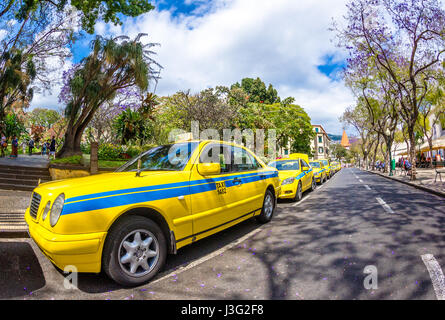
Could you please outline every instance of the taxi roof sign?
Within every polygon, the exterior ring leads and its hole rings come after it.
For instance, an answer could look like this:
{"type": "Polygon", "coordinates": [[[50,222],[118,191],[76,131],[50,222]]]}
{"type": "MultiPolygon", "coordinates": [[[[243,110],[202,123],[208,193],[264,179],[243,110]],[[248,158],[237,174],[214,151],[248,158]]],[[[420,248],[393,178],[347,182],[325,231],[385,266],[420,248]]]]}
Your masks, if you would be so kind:
{"type": "Polygon", "coordinates": [[[306,161],[306,163],[309,163],[309,158],[307,154],[299,153],[291,153],[293,154],[289,154],[289,159],[302,159],[306,161]]]}

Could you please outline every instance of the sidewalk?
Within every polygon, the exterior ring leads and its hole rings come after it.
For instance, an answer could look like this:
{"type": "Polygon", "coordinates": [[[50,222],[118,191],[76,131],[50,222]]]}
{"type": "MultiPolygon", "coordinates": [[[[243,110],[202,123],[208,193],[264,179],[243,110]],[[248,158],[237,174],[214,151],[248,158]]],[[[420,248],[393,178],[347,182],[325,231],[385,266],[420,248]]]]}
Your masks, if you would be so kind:
{"type": "Polygon", "coordinates": [[[445,174],[442,174],[442,181],[441,183],[439,175],[436,182],[434,182],[436,174],[435,169],[427,169],[417,168],[417,173],[415,181],[411,181],[409,175],[400,174],[400,170],[396,170],[393,176],[389,177],[387,172],[385,173],[375,170],[368,170],[368,172],[371,172],[403,183],[408,184],[426,191],[434,193],[441,196],[445,197],[445,174]]]}
{"type": "Polygon", "coordinates": [[[12,237],[16,235],[22,237],[27,236],[27,226],[24,220],[24,213],[30,202],[32,192],[12,190],[0,190],[0,238],[5,237],[12,237]]]}
{"type": "Polygon", "coordinates": [[[28,155],[19,154],[17,158],[10,158],[9,156],[1,157],[0,158],[0,166],[4,165],[11,166],[23,166],[27,167],[46,168],[49,166],[49,161],[47,156],[45,155],[36,155],[34,154],[30,156],[28,155]]]}

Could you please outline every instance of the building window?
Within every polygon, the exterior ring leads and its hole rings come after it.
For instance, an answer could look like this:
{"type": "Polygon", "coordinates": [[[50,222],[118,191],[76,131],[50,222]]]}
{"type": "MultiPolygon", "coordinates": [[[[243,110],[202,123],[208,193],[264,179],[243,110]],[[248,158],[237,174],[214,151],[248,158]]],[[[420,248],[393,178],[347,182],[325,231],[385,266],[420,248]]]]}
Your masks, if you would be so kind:
{"type": "Polygon", "coordinates": [[[322,154],[323,152],[323,147],[319,147],[318,152],[319,150],[319,154],[322,154]]]}
{"type": "Polygon", "coordinates": [[[318,142],[320,143],[324,142],[322,140],[322,136],[318,136],[318,142]]]}
{"type": "Polygon", "coordinates": [[[285,149],[284,152],[285,155],[288,155],[288,151],[289,153],[288,149],[285,149]]]}
{"type": "Polygon", "coordinates": [[[317,132],[319,132],[319,128],[316,127],[315,130],[315,132],[319,133],[317,132]]]}

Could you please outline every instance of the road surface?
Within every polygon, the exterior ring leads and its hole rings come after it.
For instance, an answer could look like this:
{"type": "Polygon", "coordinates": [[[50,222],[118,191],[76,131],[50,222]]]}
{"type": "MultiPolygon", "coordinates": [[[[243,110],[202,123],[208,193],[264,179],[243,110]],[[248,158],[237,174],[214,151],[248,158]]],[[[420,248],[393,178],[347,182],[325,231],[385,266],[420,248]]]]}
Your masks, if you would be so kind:
{"type": "Polygon", "coordinates": [[[306,192],[301,202],[280,201],[274,219],[268,224],[260,225],[252,219],[180,250],[176,256],[169,256],[164,271],[148,284],[133,289],[123,288],[109,280],[104,274],[78,274],[78,289],[64,289],[64,273],[55,268],[40,252],[31,239],[0,239],[0,288],[0,298],[7,299],[232,299],[445,299],[445,286],[442,269],[445,265],[445,199],[400,183],[356,169],[343,169],[329,181],[312,192],[306,192]]]}

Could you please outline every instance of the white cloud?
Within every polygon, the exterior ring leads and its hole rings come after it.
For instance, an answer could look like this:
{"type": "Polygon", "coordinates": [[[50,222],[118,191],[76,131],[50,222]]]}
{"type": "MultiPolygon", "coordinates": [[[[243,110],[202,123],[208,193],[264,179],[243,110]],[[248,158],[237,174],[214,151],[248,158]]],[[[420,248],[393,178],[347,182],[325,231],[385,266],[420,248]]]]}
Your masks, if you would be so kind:
{"type": "Polygon", "coordinates": [[[281,97],[294,96],[297,104],[305,108],[314,123],[321,124],[331,133],[341,134],[341,125],[337,120],[346,107],[353,103],[353,98],[347,89],[341,83],[332,80],[318,70],[317,66],[324,64],[327,56],[334,56],[333,61],[340,61],[344,55],[331,42],[335,35],[328,30],[332,18],[341,19],[346,9],[344,0],[274,0],[215,0],[210,7],[202,2],[205,7],[196,9],[195,12],[206,12],[202,15],[173,15],[172,11],[153,11],[134,19],[126,19],[122,27],[111,27],[102,23],[95,26],[98,33],[115,35],[126,34],[134,38],[140,32],[149,34],[145,41],[161,43],[160,47],[154,48],[158,55],[154,58],[164,67],[156,93],[160,95],[170,95],[177,91],[191,89],[194,93],[210,86],[229,85],[246,77],[259,77],[267,84],[272,83],[281,97]]]}
{"type": "Polygon", "coordinates": [[[329,132],[341,134],[341,126],[338,122],[338,118],[346,107],[352,103],[353,99],[348,90],[340,83],[332,80],[318,70],[316,66],[324,64],[326,56],[333,56],[335,61],[340,61],[343,55],[330,41],[335,37],[328,29],[333,18],[339,19],[345,11],[345,0],[304,1],[282,0],[272,1],[235,0],[231,1],[214,1],[212,10],[204,16],[175,17],[167,11],[149,13],[123,25],[123,32],[134,36],[140,32],[147,32],[151,42],[157,42],[162,45],[156,49],[157,55],[156,59],[163,67],[157,93],[163,95],[171,94],[179,90],[190,89],[195,92],[210,86],[229,85],[246,77],[259,77],[268,84],[272,83],[278,90],[281,97],[292,96],[296,98],[296,102],[306,109],[314,123],[324,124],[329,132]]]}

